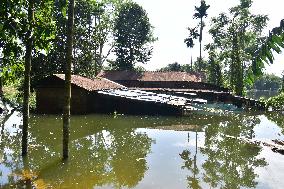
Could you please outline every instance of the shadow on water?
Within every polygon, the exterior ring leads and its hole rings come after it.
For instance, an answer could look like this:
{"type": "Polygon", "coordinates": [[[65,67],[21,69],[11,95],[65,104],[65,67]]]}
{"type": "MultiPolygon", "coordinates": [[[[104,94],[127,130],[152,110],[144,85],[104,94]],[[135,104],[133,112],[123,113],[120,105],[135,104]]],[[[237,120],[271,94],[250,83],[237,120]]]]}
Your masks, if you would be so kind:
{"type": "MultiPolygon", "coordinates": [[[[32,116],[29,131],[29,155],[27,159],[21,159],[20,154],[21,125],[13,121],[18,113],[17,112],[4,119],[1,125],[0,156],[0,188],[33,188],[44,188],[48,187],[59,188],[91,188],[95,187],[102,188],[148,188],[139,186],[141,183],[147,185],[145,178],[158,171],[148,165],[152,163],[150,156],[155,156],[161,152],[153,147],[160,138],[158,135],[150,135],[154,133],[175,132],[173,136],[177,141],[181,141],[185,132],[189,145],[194,145],[194,148],[182,148],[177,159],[170,163],[181,168],[184,173],[186,184],[182,187],[195,188],[211,187],[216,188],[240,188],[244,187],[253,188],[258,186],[256,169],[266,167],[270,161],[260,156],[263,149],[259,145],[245,142],[240,137],[251,139],[256,138],[255,129],[262,121],[259,115],[246,115],[214,116],[194,115],[187,117],[146,117],[97,115],[75,116],[71,118],[70,143],[70,159],[65,162],[61,162],[62,124],[61,116],[32,116]]],[[[265,116],[280,126],[283,134],[283,116],[275,114],[270,114],[265,116]]],[[[163,189],[163,178],[164,172],[160,172],[161,176],[159,181],[163,189]]],[[[172,153],[173,149],[169,148],[169,153],[172,153]]],[[[179,180],[178,176],[171,179],[179,180]]]]}

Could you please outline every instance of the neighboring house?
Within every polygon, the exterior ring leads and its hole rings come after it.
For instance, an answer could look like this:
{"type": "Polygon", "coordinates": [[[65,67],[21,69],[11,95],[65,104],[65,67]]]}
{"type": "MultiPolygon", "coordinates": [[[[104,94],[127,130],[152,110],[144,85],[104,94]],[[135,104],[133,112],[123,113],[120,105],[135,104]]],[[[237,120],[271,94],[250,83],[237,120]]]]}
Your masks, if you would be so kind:
{"type": "MultiPolygon", "coordinates": [[[[100,90],[109,89],[113,89],[126,88],[119,84],[113,82],[106,79],[96,79],[94,80],[83,77],[76,75],[71,76],[72,91],[71,108],[71,112],[76,114],[92,112],[96,107],[92,106],[96,100],[97,99],[92,98],[93,93],[100,90]]],[[[62,113],[63,109],[64,98],[65,98],[64,92],[65,74],[55,74],[51,76],[46,78],[45,78],[39,82],[36,88],[36,109],[38,113],[62,113]]]]}
{"type": "MultiPolygon", "coordinates": [[[[163,95],[137,90],[129,90],[124,86],[104,78],[90,79],[76,75],[72,75],[71,78],[72,87],[71,108],[71,113],[75,114],[98,113],[112,113],[116,112],[122,114],[137,114],[160,115],[180,115],[183,113],[183,109],[186,105],[187,101],[185,98],[167,95],[163,95]]],[[[55,74],[40,81],[36,88],[36,111],[39,113],[48,113],[46,114],[55,113],[62,113],[64,100],[64,84],[65,74],[55,74]]]]}
{"type": "Polygon", "coordinates": [[[143,72],[127,71],[101,71],[98,75],[98,77],[106,78],[110,80],[118,83],[130,88],[138,88],[143,90],[154,91],[158,91],[164,89],[177,89],[176,91],[181,89],[200,90],[229,91],[227,89],[210,84],[203,82],[203,76],[197,73],[177,72],[171,72],[147,71],[143,72]]]}

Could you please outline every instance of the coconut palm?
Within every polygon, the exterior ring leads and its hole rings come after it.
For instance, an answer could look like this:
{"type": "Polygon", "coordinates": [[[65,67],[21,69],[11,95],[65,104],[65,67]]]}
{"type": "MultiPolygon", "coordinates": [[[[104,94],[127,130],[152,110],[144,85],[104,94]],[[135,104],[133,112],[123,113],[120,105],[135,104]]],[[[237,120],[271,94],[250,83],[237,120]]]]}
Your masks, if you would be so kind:
{"type": "Polygon", "coordinates": [[[196,11],[193,16],[194,19],[200,19],[200,23],[196,27],[192,28],[188,28],[189,32],[189,37],[184,40],[185,44],[186,42],[187,47],[192,48],[194,47],[194,39],[198,39],[199,37],[200,48],[200,52],[199,61],[203,60],[202,59],[202,39],[203,29],[205,25],[203,21],[203,18],[208,16],[207,11],[210,6],[209,4],[208,6],[204,0],[201,0],[201,4],[199,7],[195,6],[195,11],[196,11]],[[199,32],[198,30],[199,27],[199,32]]]}
{"type": "Polygon", "coordinates": [[[203,59],[202,58],[201,53],[202,45],[201,41],[202,43],[202,38],[203,28],[205,25],[203,21],[203,17],[207,17],[208,16],[207,11],[209,9],[210,5],[206,5],[206,2],[203,0],[201,0],[201,5],[198,7],[195,6],[195,11],[196,11],[194,15],[193,16],[194,19],[200,19],[200,25],[199,23],[200,31],[199,35],[200,49],[200,58],[199,60],[203,59]]]}

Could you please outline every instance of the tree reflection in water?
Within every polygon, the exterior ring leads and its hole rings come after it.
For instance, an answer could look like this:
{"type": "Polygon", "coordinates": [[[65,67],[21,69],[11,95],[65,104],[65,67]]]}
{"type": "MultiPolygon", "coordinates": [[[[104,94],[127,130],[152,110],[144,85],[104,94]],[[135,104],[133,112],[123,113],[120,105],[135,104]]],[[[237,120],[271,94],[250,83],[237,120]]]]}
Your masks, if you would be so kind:
{"type": "Polygon", "coordinates": [[[278,113],[272,112],[274,113],[267,113],[266,116],[270,121],[275,123],[282,129],[282,133],[284,136],[284,117],[283,112],[276,112],[278,113]]]}
{"type": "Polygon", "coordinates": [[[257,158],[261,150],[260,147],[254,144],[247,143],[237,138],[241,137],[250,138],[254,136],[253,128],[261,121],[255,116],[248,116],[236,115],[231,121],[223,122],[222,123],[208,126],[205,130],[205,144],[201,151],[204,154],[208,156],[207,160],[203,163],[202,167],[205,171],[203,177],[204,181],[212,187],[225,188],[232,188],[236,189],[244,187],[252,188],[256,187],[257,183],[255,180],[258,176],[255,172],[255,168],[266,166],[267,164],[264,158],[257,158]]]}
{"type": "Polygon", "coordinates": [[[212,123],[205,127],[205,137],[204,146],[198,148],[197,139],[197,135],[196,133],[195,152],[193,153],[188,149],[184,150],[180,155],[180,156],[184,162],[182,169],[186,169],[190,171],[191,175],[187,177],[188,183],[188,188],[201,188],[201,182],[207,183],[211,188],[232,188],[236,189],[244,187],[253,188],[257,187],[257,182],[255,181],[258,176],[255,172],[256,167],[263,167],[267,165],[265,159],[257,157],[261,151],[260,147],[254,144],[247,143],[241,140],[240,137],[252,139],[255,135],[253,130],[256,125],[260,123],[260,119],[256,116],[235,115],[232,119],[222,122],[217,122],[212,119],[212,123]],[[201,155],[205,155],[207,157],[205,161],[197,163],[197,154],[199,148],[201,155]],[[203,169],[200,176],[199,169],[203,169]],[[203,167],[198,167],[199,165],[203,167]]]}
{"type": "Polygon", "coordinates": [[[107,127],[103,124],[94,125],[92,121],[88,120],[74,120],[72,125],[70,151],[71,156],[69,160],[65,162],[61,162],[61,136],[62,132],[60,130],[61,120],[52,118],[45,117],[44,120],[40,118],[32,118],[30,132],[30,153],[27,160],[23,161],[20,157],[20,129],[16,127],[13,131],[1,125],[1,140],[0,142],[2,161],[0,162],[1,174],[9,179],[1,178],[0,188],[8,188],[12,187],[27,188],[31,187],[30,179],[32,182],[33,186],[40,185],[46,187],[63,187],[68,188],[72,187],[81,188],[91,188],[95,186],[100,186],[109,185],[116,188],[127,187],[134,187],[142,180],[147,169],[146,155],[150,152],[152,140],[145,133],[135,132],[135,128],[130,126],[121,126],[124,122],[119,122],[116,126],[114,121],[112,126],[107,127]],[[87,124],[82,127],[82,123],[87,123],[87,124]],[[3,169],[6,173],[2,173],[3,169]]]}
{"type": "MultiPolygon", "coordinates": [[[[184,150],[180,155],[180,157],[184,160],[184,164],[182,167],[182,169],[186,169],[189,170],[192,174],[193,175],[187,176],[188,186],[188,187],[193,189],[197,189],[201,188],[199,184],[199,178],[197,177],[199,173],[199,170],[197,164],[198,142],[197,144],[197,142],[198,134],[196,130],[195,133],[195,152],[192,159],[191,154],[192,153],[188,150],[184,150]]],[[[188,135],[188,143],[189,141],[189,133],[188,135]]]]}

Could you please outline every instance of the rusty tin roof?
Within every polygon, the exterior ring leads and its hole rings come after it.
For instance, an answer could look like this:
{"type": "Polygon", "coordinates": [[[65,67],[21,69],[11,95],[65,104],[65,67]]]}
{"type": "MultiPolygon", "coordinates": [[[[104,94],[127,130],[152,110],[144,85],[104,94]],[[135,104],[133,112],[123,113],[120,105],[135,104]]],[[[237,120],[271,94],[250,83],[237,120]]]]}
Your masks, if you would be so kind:
{"type": "Polygon", "coordinates": [[[101,77],[106,78],[113,81],[122,80],[128,80],[149,81],[186,81],[201,82],[202,78],[201,74],[194,73],[180,72],[169,72],[149,71],[142,72],[128,71],[103,71],[98,74],[98,77],[101,77]]]}
{"type": "MultiPolygon", "coordinates": [[[[71,83],[81,88],[85,89],[89,91],[95,91],[107,89],[116,89],[125,88],[125,86],[119,84],[104,78],[101,78],[91,79],[77,75],[71,75],[71,83]]],[[[54,76],[63,80],[65,80],[65,74],[54,74],[54,76]]]]}

